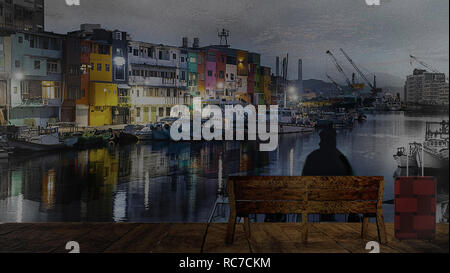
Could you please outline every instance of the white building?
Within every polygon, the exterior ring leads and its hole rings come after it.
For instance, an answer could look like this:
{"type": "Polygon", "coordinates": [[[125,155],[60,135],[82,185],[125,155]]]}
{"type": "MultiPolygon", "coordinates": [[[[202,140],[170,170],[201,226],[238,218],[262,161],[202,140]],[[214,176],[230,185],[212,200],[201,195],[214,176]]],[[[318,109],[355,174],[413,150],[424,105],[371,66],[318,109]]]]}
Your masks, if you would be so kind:
{"type": "Polygon", "coordinates": [[[145,124],[158,121],[162,118],[170,116],[170,111],[172,106],[181,104],[190,105],[190,95],[185,91],[185,87],[180,82],[180,74],[181,63],[180,50],[176,47],[152,44],[143,42],[137,42],[133,41],[129,43],[129,50],[128,50],[130,66],[129,75],[129,84],[131,87],[130,97],[131,111],[131,123],[138,124],[145,124]]]}
{"type": "Polygon", "coordinates": [[[449,85],[446,81],[444,73],[432,73],[425,70],[415,69],[412,75],[408,76],[405,85],[405,100],[408,105],[436,105],[449,106],[449,85]]]}

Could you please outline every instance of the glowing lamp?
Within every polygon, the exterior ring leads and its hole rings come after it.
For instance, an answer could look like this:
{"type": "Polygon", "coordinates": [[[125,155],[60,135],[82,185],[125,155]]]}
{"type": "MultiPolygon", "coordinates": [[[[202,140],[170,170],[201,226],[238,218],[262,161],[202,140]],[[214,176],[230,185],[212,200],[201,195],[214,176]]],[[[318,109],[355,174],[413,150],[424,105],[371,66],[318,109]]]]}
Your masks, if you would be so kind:
{"type": "Polygon", "coordinates": [[[125,58],[121,57],[115,57],[114,60],[113,59],[115,65],[117,66],[121,66],[125,65],[125,58]]]}

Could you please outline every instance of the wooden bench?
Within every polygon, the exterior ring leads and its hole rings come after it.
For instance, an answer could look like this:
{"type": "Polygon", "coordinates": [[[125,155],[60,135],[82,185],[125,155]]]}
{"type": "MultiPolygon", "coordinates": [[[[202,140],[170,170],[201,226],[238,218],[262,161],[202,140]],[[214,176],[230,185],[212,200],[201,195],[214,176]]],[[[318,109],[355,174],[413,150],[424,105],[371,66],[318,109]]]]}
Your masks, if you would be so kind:
{"type": "Polygon", "coordinates": [[[357,177],[353,176],[313,177],[239,177],[229,177],[227,185],[230,207],[230,216],[228,224],[226,242],[231,244],[234,240],[236,217],[244,217],[244,230],[249,239],[251,235],[249,219],[249,214],[302,214],[302,242],[306,244],[308,233],[308,214],[346,214],[350,213],[363,214],[361,237],[366,239],[369,220],[370,216],[376,218],[379,242],[383,243],[387,241],[382,211],[382,204],[384,189],[384,177],[357,177]]]}

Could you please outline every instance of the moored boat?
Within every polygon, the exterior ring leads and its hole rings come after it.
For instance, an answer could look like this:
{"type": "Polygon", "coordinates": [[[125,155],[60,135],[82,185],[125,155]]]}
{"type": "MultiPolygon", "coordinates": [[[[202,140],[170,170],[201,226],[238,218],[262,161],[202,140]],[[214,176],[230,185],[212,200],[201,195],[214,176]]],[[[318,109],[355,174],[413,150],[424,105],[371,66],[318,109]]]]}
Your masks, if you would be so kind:
{"type": "Polygon", "coordinates": [[[145,141],[152,140],[153,138],[153,132],[152,128],[154,128],[155,127],[151,124],[149,124],[143,128],[142,129],[135,132],[135,136],[137,137],[139,141],[145,141]]]}
{"type": "Polygon", "coordinates": [[[427,122],[426,125],[425,141],[424,141],[416,155],[418,166],[422,168],[439,169],[447,167],[448,169],[449,159],[449,121],[435,122],[427,122]]]}

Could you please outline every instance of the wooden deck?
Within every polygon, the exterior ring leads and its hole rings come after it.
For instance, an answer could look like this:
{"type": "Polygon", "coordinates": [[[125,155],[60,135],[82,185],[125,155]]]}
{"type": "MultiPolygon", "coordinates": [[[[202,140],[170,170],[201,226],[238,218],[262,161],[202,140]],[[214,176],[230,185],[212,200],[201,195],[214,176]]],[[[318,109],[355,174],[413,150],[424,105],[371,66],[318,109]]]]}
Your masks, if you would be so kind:
{"type": "MultiPolygon", "coordinates": [[[[207,223],[197,223],[174,224],[166,223],[145,224],[123,223],[45,223],[43,224],[0,224],[0,252],[6,253],[23,252],[43,253],[52,252],[67,252],[64,247],[68,241],[77,241],[80,245],[81,253],[199,253],[349,253],[367,253],[365,246],[367,241],[376,240],[376,225],[371,223],[369,227],[369,240],[360,239],[361,224],[355,223],[315,223],[311,224],[308,242],[306,245],[301,243],[297,224],[276,223],[263,223],[251,224],[252,238],[246,239],[242,224],[237,225],[235,243],[231,245],[225,245],[226,224],[213,223],[207,229],[207,223]]],[[[393,237],[393,223],[386,224],[389,243],[381,245],[381,253],[449,253],[449,224],[438,224],[436,239],[430,242],[417,240],[399,241],[393,237]]]]}

